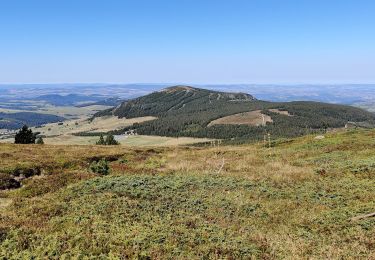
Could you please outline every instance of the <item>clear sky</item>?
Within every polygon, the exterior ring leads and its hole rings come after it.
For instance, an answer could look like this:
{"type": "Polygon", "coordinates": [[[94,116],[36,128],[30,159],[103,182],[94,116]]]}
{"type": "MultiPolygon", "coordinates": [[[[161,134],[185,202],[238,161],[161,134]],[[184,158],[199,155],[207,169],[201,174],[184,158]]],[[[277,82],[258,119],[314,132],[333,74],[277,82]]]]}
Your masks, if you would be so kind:
{"type": "Polygon", "coordinates": [[[375,0],[369,0],[131,0],[0,0],[0,83],[35,83],[94,82],[129,83],[139,82],[212,83],[375,83],[375,0]]]}

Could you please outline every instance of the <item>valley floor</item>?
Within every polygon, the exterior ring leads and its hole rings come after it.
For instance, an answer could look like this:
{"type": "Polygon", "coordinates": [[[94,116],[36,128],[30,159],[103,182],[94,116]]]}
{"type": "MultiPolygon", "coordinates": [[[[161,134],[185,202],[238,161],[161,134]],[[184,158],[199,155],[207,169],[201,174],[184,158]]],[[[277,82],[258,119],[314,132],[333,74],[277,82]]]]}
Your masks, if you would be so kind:
{"type": "Polygon", "coordinates": [[[21,188],[0,191],[0,256],[7,259],[80,258],[124,259],[128,258],[153,259],[247,259],[252,258],[275,259],[375,259],[375,217],[354,220],[350,218],[375,212],[375,130],[354,130],[345,132],[327,134],[322,140],[311,136],[289,140],[274,141],[271,148],[258,144],[235,146],[205,147],[177,147],[133,148],[126,146],[105,147],[101,146],[25,145],[0,144],[0,185],[6,185],[10,178],[24,177],[21,188]],[[100,176],[90,171],[89,163],[103,158],[109,161],[110,175],[100,176]]]}
{"type": "MultiPolygon", "coordinates": [[[[79,118],[65,121],[62,123],[50,123],[40,127],[32,127],[33,132],[37,132],[44,137],[44,143],[51,145],[94,145],[99,140],[99,136],[82,136],[76,134],[80,133],[105,133],[110,131],[122,129],[133,124],[152,120],[156,117],[143,117],[128,119],[122,118],[118,118],[114,116],[109,116],[97,118],[90,120],[88,115],[84,115],[79,118]]],[[[181,137],[177,138],[173,137],[154,136],[146,135],[121,135],[116,137],[120,144],[130,146],[144,147],[145,146],[169,146],[186,145],[198,143],[203,143],[211,141],[213,139],[203,138],[181,137]]],[[[7,138],[0,139],[0,143],[14,143],[14,136],[7,134],[7,138]]]]}

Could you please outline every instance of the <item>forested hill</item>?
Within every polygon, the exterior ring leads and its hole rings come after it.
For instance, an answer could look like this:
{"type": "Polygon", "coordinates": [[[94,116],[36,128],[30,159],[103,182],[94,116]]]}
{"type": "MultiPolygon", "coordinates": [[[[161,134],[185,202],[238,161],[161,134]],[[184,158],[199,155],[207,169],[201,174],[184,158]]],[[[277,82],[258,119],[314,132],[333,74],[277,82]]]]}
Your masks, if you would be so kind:
{"type": "Polygon", "coordinates": [[[365,122],[369,127],[375,123],[375,115],[362,109],[347,106],[315,102],[292,102],[278,103],[261,101],[248,94],[240,93],[227,93],[195,88],[186,86],[174,86],[148,95],[124,102],[115,108],[97,113],[97,117],[111,114],[119,117],[133,118],[143,116],[154,116],[159,119],[134,125],[125,129],[136,129],[139,134],[170,136],[183,136],[216,138],[236,140],[261,139],[266,132],[278,137],[292,137],[302,135],[307,133],[324,131],[325,129],[343,127],[348,122],[365,122]],[[266,124],[247,123],[246,117],[254,117],[256,123],[256,116],[267,119],[266,124]],[[216,119],[222,119],[221,123],[212,124],[216,119]],[[233,114],[235,118],[226,118],[233,114]],[[253,114],[246,113],[254,110],[253,114]],[[233,120],[240,120],[234,124],[233,120]]]}
{"type": "Polygon", "coordinates": [[[59,116],[48,114],[37,113],[29,112],[24,112],[8,113],[0,112],[0,129],[11,129],[13,130],[21,128],[25,124],[29,126],[38,126],[49,123],[53,123],[66,120],[65,119],[65,118],[59,116]]]}
{"type": "Polygon", "coordinates": [[[187,112],[192,109],[205,110],[216,107],[220,104],[231,102],[253,101],[255,98],[249,94],[239,93],[229,93],[213,91],[185,86],[176,86],[170,87],[157,92],[128,101],[124,102],[119,106],[114,109],[105,111],[97,115],[112,114],[120,117],[133,118],[147,115],[160,116],[176,112],[181,113],[187,112]]]}

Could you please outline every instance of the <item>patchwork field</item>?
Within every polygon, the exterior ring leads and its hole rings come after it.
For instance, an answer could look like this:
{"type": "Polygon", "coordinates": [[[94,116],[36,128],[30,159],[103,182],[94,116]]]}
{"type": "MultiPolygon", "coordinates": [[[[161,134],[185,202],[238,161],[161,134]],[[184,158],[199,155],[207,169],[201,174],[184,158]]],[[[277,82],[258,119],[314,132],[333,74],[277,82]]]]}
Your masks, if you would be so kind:
{"type": "Polygon", "coordinates": [[[0,144],[0,178],[2,187],[10,183],[10,179],[23,176],[21,188],[0,191],[0,255],[5,259],[69,259],[73,258],[132,259],[362,259],[375,259],[375,217],[352,218],[375,212],[375,130],[354,130],[345,132],[326,134],[322,140],[311,136],[288,140],[273,140],[270,147],[257,144],[239,146],[146,148],[87,146],[24,145],[0,144]],[[90,169],[90,163],[104,158],[109,164],[109,175],[101,176],[90,169]]]}

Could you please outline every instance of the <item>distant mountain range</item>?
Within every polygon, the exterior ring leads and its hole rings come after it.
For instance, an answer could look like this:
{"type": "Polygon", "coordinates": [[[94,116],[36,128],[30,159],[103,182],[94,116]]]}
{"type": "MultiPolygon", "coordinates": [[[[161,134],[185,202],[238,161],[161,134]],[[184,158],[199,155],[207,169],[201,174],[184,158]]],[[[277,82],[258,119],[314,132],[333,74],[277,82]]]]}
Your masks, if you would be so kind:
{"type": "Polygon", "coordinates": [[[372,100],[375,100],[375,84],[340,84],[334,85],[324,84],[320,85],[308,84],[293,85],[261,84],[262,85],[254,84],[240,84],[238,85],[207,85],[205,88],[224,91],[240,91],[248,93],[251,93],[259,99],[263,100],[279,102],[298,101],[312,101],[343,104],[349,104],[349,105],[372,100]]]}
{"type": "MultiPolygon", "coordinates": [[[[258,99],[262,100],[279,102],[296,101],[313,101],[342,104],[354,105],[375,111],[375,84],[305,84],[295,85],[261,84],[209,84],[207,85],[195,85],[195,86],[216,91],[250,93],[258,99]]],[[[73,94],[91,97],[101,97],[102,100],[117,97],[120,99],[131,99],[145,95],[172,85],[168,83],[149,83],[147,84],[40,84],[6,85],[0,85],[0,100],[6,102],[10,100],[24,101],[36,98],[40,96],[57,94],[64,96],[73,94]]]]}
{"type": "Polygon", "coordinates": [[[121,118],[133,118],[145,116],[153,116],[159,119],[133,125],[123,130],[136,129],[139,134],[170,136],[204,137],[226,139],[254,139],[259,140],[266,133],[270,133],[274,136],[281,137],[292,137],[310,133],[322,132],[329,128],[344,127],[347,122],[366,122],[371,126],[375,120],[375,115],[362,109],[348,106],[306,101],[292,102],[271,102],[258,100],[251,95],[243,93],[232,93],[222,92],[185,86],[175,86],[124,102],[115,108],[99,112],[95,116],[115,115],[121,118]]]}

